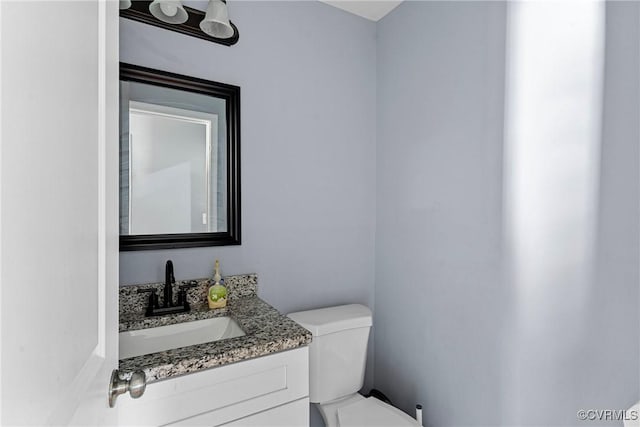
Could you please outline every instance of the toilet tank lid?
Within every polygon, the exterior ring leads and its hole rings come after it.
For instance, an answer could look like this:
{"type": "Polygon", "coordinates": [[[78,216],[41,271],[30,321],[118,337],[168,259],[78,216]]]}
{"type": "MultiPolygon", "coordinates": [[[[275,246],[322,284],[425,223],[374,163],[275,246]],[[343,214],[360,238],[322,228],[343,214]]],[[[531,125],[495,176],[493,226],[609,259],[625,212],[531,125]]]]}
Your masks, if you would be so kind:
{"type": "Polygon", "coordinates": [[[319,336],[345,330],[372,326],[372,316],[371,311],[368,307],[358,304],[352,304],[291,313],[287,316],[311,332],[313,336],[319,336]]]}

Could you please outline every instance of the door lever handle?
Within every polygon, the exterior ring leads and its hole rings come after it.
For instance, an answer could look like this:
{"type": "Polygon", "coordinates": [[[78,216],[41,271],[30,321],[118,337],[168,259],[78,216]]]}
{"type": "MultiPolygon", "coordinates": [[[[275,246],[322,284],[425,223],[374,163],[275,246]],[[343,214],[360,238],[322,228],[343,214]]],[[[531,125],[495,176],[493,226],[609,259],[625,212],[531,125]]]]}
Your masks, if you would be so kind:
{"type": "Polygon", "coordinates": [[[128,391],[131,397],[135,399],[143,395],[146,388],[146,377],[144,372],[140,370],[133,372],[129,380],[123,379],[120,376],[119,372],[116,368],[112,372],[108,395],[109,405],[111,408],[115,407],[116,399],[120,394],[124,394],[128,391]]]}

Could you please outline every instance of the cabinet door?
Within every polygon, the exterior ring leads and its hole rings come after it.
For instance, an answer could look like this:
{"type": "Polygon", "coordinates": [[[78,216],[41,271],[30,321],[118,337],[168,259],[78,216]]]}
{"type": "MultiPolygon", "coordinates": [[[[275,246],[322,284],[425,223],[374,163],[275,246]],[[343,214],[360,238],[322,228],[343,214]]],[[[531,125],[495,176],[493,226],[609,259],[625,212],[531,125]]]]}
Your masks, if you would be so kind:
{"type": "Polygon", "coordinates": [[[127,395],[119,396],[119,425],[168,425],[185,427],[190,426],[216,426],[301,399],[308,397],[308,347],[304,347],[198,372],[149,384],[143,396],[136,400],[127,395]]]}
{"type": "Polygon", "coordinates": [[[305,398],[284,405],[261,412],[223,425],[225,427],[282,427],[292,427],[309,426],[309,399],[305,398]]]}

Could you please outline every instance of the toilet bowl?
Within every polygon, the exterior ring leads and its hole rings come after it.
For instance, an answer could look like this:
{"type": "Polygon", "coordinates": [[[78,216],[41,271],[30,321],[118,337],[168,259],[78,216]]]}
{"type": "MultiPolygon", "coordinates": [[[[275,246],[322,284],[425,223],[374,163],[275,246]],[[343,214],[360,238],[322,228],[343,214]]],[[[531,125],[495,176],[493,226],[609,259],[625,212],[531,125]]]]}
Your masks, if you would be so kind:
{"type": "Polygon", "coordinates": [[[372,321],[372,315],[368,307],[357,304],[353,304],[292,313],[287,316],[311,332],[313,336],[309,349],[309,393],[310,401],[317,405],[327,427],[386,426],[418,426],[417,421],[398,409],[373,397],[365,398],[357,392],[363,387],[368,339],[372,321]]]}

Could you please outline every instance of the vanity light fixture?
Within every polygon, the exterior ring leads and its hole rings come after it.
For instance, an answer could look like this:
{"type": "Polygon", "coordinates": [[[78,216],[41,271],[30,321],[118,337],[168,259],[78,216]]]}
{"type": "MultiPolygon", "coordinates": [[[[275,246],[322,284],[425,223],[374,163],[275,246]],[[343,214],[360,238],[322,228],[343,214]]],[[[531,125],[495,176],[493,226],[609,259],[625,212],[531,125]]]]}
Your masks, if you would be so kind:
{"type": "Polygon", "coordinates": [[[181,24],[187,21],[188,15],[183,6],[181,0],[155,0],[149,5],[149,10],[153,16],[162,21],[171,24],[181,24]]]}
{"type": "Polygon", "coordinates": [[[226,0],[209,0],[206,11],[196,9],[183,5],[181,0],[120,0],[120,16],[150,25],[227,46],[235,45],[239,39],[239,30],[229,18],[226,0]]]}
{"type": "Polygon", "coordinates": [[[231,38],[234,34],[234,30],[231,25],[229,19],[227,5],[225,0],[209,0],[205,18],[200,23],[200,27],[203,32],[213,37],[221,39],[226,39],[231,38]]]}

